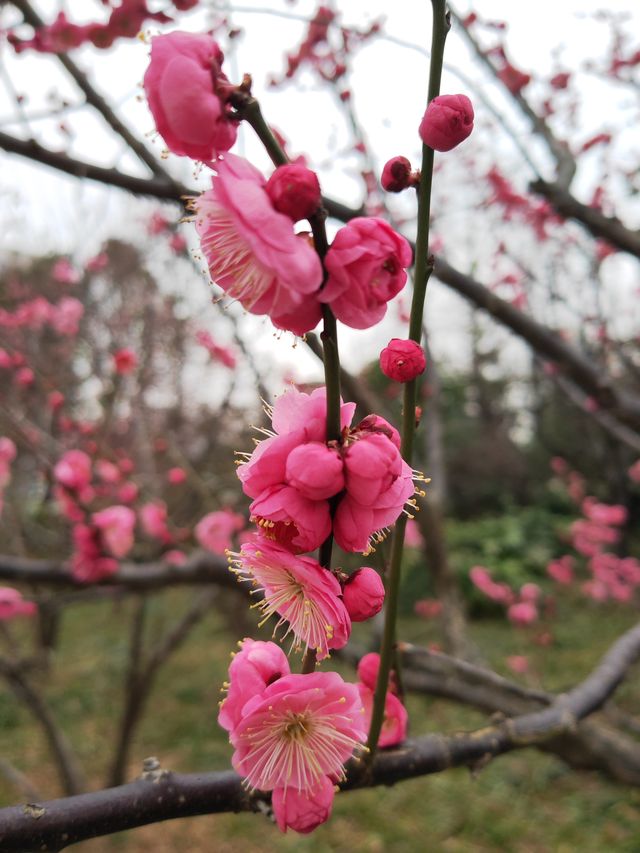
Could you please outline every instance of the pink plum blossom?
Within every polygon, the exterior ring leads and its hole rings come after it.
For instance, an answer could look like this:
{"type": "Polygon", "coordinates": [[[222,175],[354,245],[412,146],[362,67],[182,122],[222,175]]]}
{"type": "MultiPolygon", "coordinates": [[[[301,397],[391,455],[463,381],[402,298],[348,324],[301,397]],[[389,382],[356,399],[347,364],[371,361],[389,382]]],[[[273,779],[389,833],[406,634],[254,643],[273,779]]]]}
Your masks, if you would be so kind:
{"type": "Polygon", "coordinates": [[[275,434],[261,442],[237,471],[245,493],[253,499],[250,509],[252,521],[257,522],[265,535],[296,552],[310,551],[319,546],[331,532],[330,498],[343,494],[337,507],[333,527],[337,542],[344,550],[370,553],[370,540],[395,521],[414,492],[413,473],[399,455],[399,434],[382,418],[372,414],[353,428],[348,427],[354,410],[352,404],[341,405],[341,442],[326,442],[326,391],[321,387],[309,395],[292,390],[279,397],[272,411],[272,423],[275,434]]]}
{"type": "Polygon", "coordinates": [[[240,651],[232,656],[232,661],[229,668],[229,679],[226,696],[221,703],[218,718],[219,725],[229,732],[233,731],[241,721],[243,708],[249,700],[261,694],[269,684],[290,673],[290,669],[288,659],[280,647],[272,642],[255,641],[246,637],[240,644],[240,651]]]}
{"type": "Polygon", "coordinates": [[[167,481],[172,485],[179,485],[183,483],[187,480],[187,475],[184,469],[180,467],[172,467],[167,473],[167,481]]]}
{"type": "Polygon", "coordinates": [[[378,323],[385,315],[388,301],[398,294],[405,284],[407,277],[406,269],[412,262],[412,251],[406,239],[394,231],[384,220],[374,217],[356,217],[340,229],[330,247],[325,259],[328,278],[319,298],[321,302],[327,303],[340,322],[357,329],[366,329],[378,323]]]}
{"type": "Polygon", "coordinates": [[[536,605],[530,601],[520,601],[508,606],[507,615],[510,621],[518,627],[524,627],[530,625],[538,619],[538,611],[536,605]]]}
{"type": "Polygon", "coordinates": [[[203,548],[217,554],[223,554],[232,546],[232,537],[245,526],[245,517],[228,509],[206,514],[197,524],[194,531],[196,539],[203,548]]]}
{"type": "Polygon", "coordinates": [[[291,633],[297,646],[315,650],[319,661],[328,656],[331,649],[342,648],[348,640],[351,630],[351,621],[347,610],[342,600],[340,584],[334,575],[310,557],[296,556],[284,548],[260,536],[255,536],[253,541],[244,544],[239,554],[232,556],[232,569],[240,579],[251,582],[255,590],[261,592],[264,596],[259,605],[264,621],[276,614],[280,617],[274,632],[283,624],[288,626],[283,638],[291,633]]]}
{"type": "Polygon", "coordinates": [[[152,38],[150,64],[144,76],[144,89],[158,131],[171,151],[197,160],[210,161],[233,146],[237,134],[237,126],[228,113],[225,103],[224,87],[229,84],[221,69],[224,56],[218,44],[208,35],[177,31],[152,38]]]}
{"type": "Polygon", "coordinates": [[[78,581],[84,583],[94,583],[117,572],[119,563],[113,558],[104,556],[102,545],[102,535],[97,527],[80,523],[75,525],[73,532],[74,551],[71,562],[73,576],[78,581]]]}
{"type": "Polygon", "coordinates": [[[139,511],[140,521],[144,532],[150,537],[159,541],[163,544],[168,544],[172,542],[173,538],[167,526],[168,512],[165,502],[160,501],[148,503],[142,506],[139,511]]]}
{"type": "Polygon", "coordinates": [[[322,280],[322,267],[316,253],[304,238],[296,235],[290,218],[276,210],[267,192],[265,179],[249,162],[235,155],[227,154],[223,160],[218,161],[211,188],[195,201],[196,227],[212,279],[231,297],[238,300],[249,312],[260,315],[268,314],[275,325],[300,334],[312,330],[320,318],[320,310],[312,295],[319,290],[322,280]]]}
{"type": "Polygon", "coordinates": [[[138,363],[138,359],[136,354],[131,348],[125,347],[117,350],[113,353],[113,358],[114,368],[117,374],[121,375],[125,375],[129,374],[135,370],[138,363]]]}
{"type": "Polygon", "coordinates": [[[24,600],[22,593],[15,589],[10,587],[0,587],[0,621],[7,621],[20,616],[30,616],[35,614],[37,608],[36,603],[24,600]]]}
{"type": "Polygon", "coordinates": [[[106,549],[115,557],[121,560],[133,547],[136,518],[135,512],[130,508],[120,505],[114,505],[92,514],[92,523],[99,529],[106,549]]]}
{"type": "Polygon", "coordinates": [[[335,781],[344,777],[344,764],[365,740],[366,732],[362,701],[356,686],[346,683],[335,671],[286,675],[267,686],[263,692],[247,702],[243,707],[241,720],[231,733],[230,739],[235,751],[232,758],[233,767],[245,778],[249,788],[269,791],[279,788],[293,789],[300,792],[314,790],[325,776],[335,781]]]}
{"type": "Polygon", "coordinates": [[[87,454],[79,450],[70,450],[65,453],[54,467],[54,476],[57,482],[66,488],[76,492],[80,492],[90,484],[92,476],[92,465],[91,460],[87,454]]]}
{"type": "Polygon", "coordinates": [[[559,559],[549,562],[546,568],[548,576],[561,585],[569,585],[574,581],[573,558],[567,555],[559,559]]]}
{"type": "Polygon", "coordinates": [[[57,283],[68,284],[75,284],[79,282],[80,278],[80,273],[74,268],[69,260],[65,258],[61,258],[54,263],[52,270],[52,276],[57,283]]]}

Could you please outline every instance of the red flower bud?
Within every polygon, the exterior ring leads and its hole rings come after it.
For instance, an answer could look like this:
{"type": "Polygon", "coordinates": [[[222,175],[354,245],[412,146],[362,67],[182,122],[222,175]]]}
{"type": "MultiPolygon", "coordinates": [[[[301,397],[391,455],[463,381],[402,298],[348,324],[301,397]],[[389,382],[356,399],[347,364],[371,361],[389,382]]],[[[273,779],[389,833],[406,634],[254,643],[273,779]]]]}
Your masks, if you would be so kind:
{"type": "Polygon", "coordinates": [[[419,127],[419,134],[424,144],[437,151],[444,152],[454,148],[470,135],[473,129],[474,112],[471,101],[466,95],[444,95],[434,98],[428,105],[419,127]]]}
{"type": "Polygon", "coordinates": [[[402,156],[397,156],[388,160],[383,169],[381,177],[381,185],[385,191],[397,193],[411,186],[411,165],[408,159],[402,156]]]}
{"type": "Polygon", "coordinates": [[[273,205],[277,211],[290,217],[294,222],[309,218],[317,209],[321,202],[321,192],[317,175],[312,171],[299,163],[292,163],[278,167],[267,182],[266,190],[273,205]]]}
{"type": "Polygon", "coordinates": [[[377,614],[381,609],[384,601],[385,593],[383,582],[379,575],[373,568],[363,567],[349,576],[343,588],[343,602],[353,623],[367,620],[377,614]]]}
{"type": "Polygon", "coordinates": [[[414,379],[424,371],[426,366],[426,359],[421,346],[412,340],[392,339],[387,346],[380,352],[380,367],[385,376],[397,382],[405,383],[414,379]]]}

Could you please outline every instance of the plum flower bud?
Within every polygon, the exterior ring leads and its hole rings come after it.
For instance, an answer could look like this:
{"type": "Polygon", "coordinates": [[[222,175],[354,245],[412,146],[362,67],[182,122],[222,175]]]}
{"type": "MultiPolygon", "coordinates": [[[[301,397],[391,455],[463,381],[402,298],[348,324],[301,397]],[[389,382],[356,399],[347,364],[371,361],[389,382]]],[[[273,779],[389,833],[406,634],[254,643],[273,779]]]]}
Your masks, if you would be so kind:
{"type": "Polygon", "coordinates": [[[321,200],[321,192],[319,182],[316,174],[302,164],[292,163],[278,167],[268,180],[266,186],[266,191],[274,207],[277,211],[290,217],[294,222],[309,218],[319,207],[321,200]]]}
{"type": "Polygon", "coordinates": [[[381,177],[381,184],[384,190],[390,192],[398,193],[412,185],[411,176],[411,165],[409,160],[402,156],[396,156],[387,161],[383,169],[381,177]]]}
{"type": "Polygon", "coordinates": [[[385,590],[382,580],[379,575],[373,568],[363,567],[350,575],[343,588],[343,601],[352,621],[361,622],[373,617],[381,610],[385,596],[385,590]]]}
{"type": "Polygon", "coordinates": [[[414,341],[393,338],[380,354],[380,366],[384,375],[393,380],[404,384],[414,379],[424,371],[426,366],[426,359],[422,347],[414,341]]]}
{"type": "Polygon", "coordinates": [[[437,151],[444,152],[451,150],[467,138],[473,130],[474,113],[471,101],[466,95],[444,95],[434,98],[428,105],[419,127],[419,134],[424,144],[437,151]]]}

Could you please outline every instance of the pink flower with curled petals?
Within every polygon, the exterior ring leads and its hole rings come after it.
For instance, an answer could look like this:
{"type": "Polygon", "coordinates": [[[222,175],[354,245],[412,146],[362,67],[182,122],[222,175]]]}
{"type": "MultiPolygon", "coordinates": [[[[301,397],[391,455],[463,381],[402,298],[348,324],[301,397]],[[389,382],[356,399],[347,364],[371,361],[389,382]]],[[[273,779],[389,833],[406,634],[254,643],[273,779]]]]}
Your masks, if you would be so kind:
{"type": "Polygon", "coordinates": [[[335,794],[335,785],[328,776],[323,776],[316,785],[301,792],[294,788],[277,787],[273,790],[272,799],[272,806],[277,825],[282,832],[292,829],[301,834],[307,834],[329,819],[335,794]]]}
{"type": "Polygon", "coordinates": [[[276,326],[301,334],[311,330],[321,318],[319,305],[310,316],[306,309],[313,302],[322,282],[322,266],[316,253],[304,238],[296,235],[290,217],[276,211],[267,193],[265,179],[247,160],[228,153],[223,160],[218,161],[211,188],[195,200],[196,227],[212,279],[231,297],[238,300],[249,312],[259,315],[267,314],[276,326]]]}
{"type": "Polygon", "coordinates": [[[37,610],[37,605],[33,602],[24,599],[21,592],[11,587],[0,587],[0,621],[7,621],[22,616],[31,616],[35,614],[37,610]]]}
{"type": "Polygon", "coordinates": [[[255,536],[253,541],[244,544],[239,554],[232,554],[230,560],[231,568],[241,580],[250,581],[255,589],[263,593],[263,598],[258,604],[265,621],[276,613],[280,618],[274,631],[286,623],[288,626],[283,638],[292,633],[296,646],[315,650],[319,661],[329,656],[330,649],[342,648],[347,642],[351,631],[351,620],[341,597],[341,587],[335,576],[310,557],[296,556],[284,548],[260,536],[255,536]]]}
{"type": "Polygon", "coordinates": [[[92,522],[100,531],[104,545],[113,557],[120,559],[126,555],[133,548],[136,517],[135,512],[130,508],[120,505],[113,505],[92,515],[92,522]]]}
{"type": "Polygon", "coordinates": [[[288,659],[280,647],[272,642],[255,641],[247,637],[240,644],[240,651],[232,656],[232,661],[229,668],[229,678],[226,695],[221,704],[218,719],[219,725],[229,732],[233,731],[242,719],[242,710],[247,702],[264,691],[266,687],[286,675],[291,674],[288,659]]]}
{"type": "Polygon", "coordinates": [[[194,531],[196,539],[203,548],[217,554],[223,554],[232,546],[232,537],[245,527],[245,517],[230,510],[226,509],[207,514],[197,524],[194,531]]]}
{"type": "Polygon", "coordinates": [[[227,110],[225,91],[230,86],[221,69],[224,56],[216,41],[209,35],[178,31],[154,37],[151,44],[151,60],[144,77],[144,90],[158,131],[171,151],[176,154],[199,160],[208,161],[229,150],[235,142],[237,133],[237,122],[233,120],[227,110]]]}
{"type": "Polygon", "coordinates": [[[367,738],[362,701],[356,686],[347,683],[335,672],[318,672],[309,674],[284,675],[244,705],[241,720],[231,733],[230,740],[235,749],[232,761],[234,767],[245,779],[249,788],[269,791],[279,788],[296,790],[300,792],[314,790],[326,776],[334,780],[344,779],[344,764],[367,738]]]}
{"type": "Polygon", "coordinates": [[[408,241],[389,226],[384,220],[374,217],[356,217],[339,230],[330,247],[325,259],[328,276],[327,281],[319,296],[320,301],[328,304],[338,320],[353,328],[366,329],[378,323],[385,315],[388,301],[398,294],[407,281],[406,269],[412,262],[412,252],[408,241]]]}

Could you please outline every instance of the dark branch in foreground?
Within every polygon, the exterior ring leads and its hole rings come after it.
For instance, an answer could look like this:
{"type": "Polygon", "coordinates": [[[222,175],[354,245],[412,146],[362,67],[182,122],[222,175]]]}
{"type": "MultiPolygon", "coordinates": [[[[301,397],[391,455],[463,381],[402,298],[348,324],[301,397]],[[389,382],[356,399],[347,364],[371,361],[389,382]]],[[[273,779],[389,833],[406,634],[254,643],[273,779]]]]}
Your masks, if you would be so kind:
{"type": "MultiPolygon", "coordinates": [[[[231,811],[259,811],[268,801],[268,795],[251,794],[243,788],[240,778],[233,772],[184,775],[156,769],[143,773],[143,778],[127,785],[40,804],[33,803],[0,810],[0,847],[6,853],[30,849],[57,851],[79,841],[169,819],[231,811]]],[[[559,696],[547,707],[473,732],[449,736],[433,735],[407,741],[401,748],[380,752],[368,772],[358,763],[352,763],[342,788],[346,790],[379,785],[391,785],[406,779],[443,771],[453,767],[482,765],[491,758],[516,749],[540,744],[549,739],[575,730],[578,722],[600,708],[611,696],[631,666],[640,656],[640,624],[618,640],[587,679],[568,693],[559,696]]]]}
{"type": "Polygon", "coordinates": [[[24,139],[0,132],[0,148],[10,153],[14,153],[80,179],[86,178],[107,185],[126,190],[137,195],[154,197],[162,201],[180,202],[182,197],[196,194],[175,181],[158,176],[144,178],[131,175],[114,168],[103,167],[71,157],[65,153],[54,151],[41,145],[34,139],[24,139]]]}
{"type": "MultiPolygon", "coordinates": [[[[195,552],[185,565],[178,567],[159,562],[141,563],[123,563],[116,574],[103,579],[90,587],[103,586],[115,587],[124,586],[130,590],[143,591],[178,585],[205,585],[210,583],[235,589],[238,585],[235,576],[229,572],[226,558],[205,552],[195,552]]],[[[66,566],[61,562],[0,555],[0,579],[23,583],[43,585],[66,588],[73,587],[87,590],[88,586],[77,581],[66,566]]]]}

